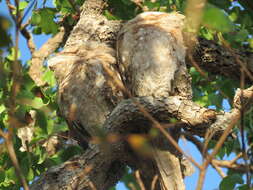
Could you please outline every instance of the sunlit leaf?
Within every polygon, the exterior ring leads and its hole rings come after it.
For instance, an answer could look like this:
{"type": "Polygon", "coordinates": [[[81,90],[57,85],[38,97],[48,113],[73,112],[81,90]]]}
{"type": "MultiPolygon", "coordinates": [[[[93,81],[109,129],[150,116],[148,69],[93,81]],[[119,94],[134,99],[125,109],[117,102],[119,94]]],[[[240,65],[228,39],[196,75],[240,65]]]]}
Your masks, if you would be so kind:
{"type": "Polygon", "coordinates": [[[0,113],[4,112],[6,108],[5,107],[3,104],[1,105],[0,106],[0,113]]]}
{"type": "Polygon", "coordinates": [[[9,168],[6,172],[6,176],[8,180],[12,180],[14,183],[16,181],[17,183],[18,178],[17,180],[17,175],[16,175],[14,167],[9,168]]]}
{"type": "Polygon", "coordinates": [[[34,173],[32,167],[31,169],[30,167],[27,175],[27,179],[28,181],[32,181],[34,177],[34,173]]]}
{"type": "Polygon", "coordinates": [[[40,14],[38,13],[40,12],[34,12],[32,15],[31,20],[31,24],[34,25],[39,25],[41,22],[42,18],[40,14]]]}
{"type": "MultiPolygon", "coordinates": [[[[13,48],[15,47],[11,48],[11,52],[10,53],[7,57],[8,60],[13,61],[15,60],[15,48],[13,48]]],[[[20,52],[18,49],[18,57],[16,58],[19,58],[21,53],[20,52]]]]}
{"type": "Polygon", "coordinates": [[[203,25],[204,25],[209,28],[214,29],[221,32],[231,32],[235,30],[235,27],[231,20],[230,21],[229,17],[224,11],[217,7],[208,3],[207,3],[206,7],[204,10],[203,19],[202,21],[203,25]]]}
{"type": "Polygon", "coordinates": [[[38,27],[36,28],[38,29],[34,29],[33,32],[39,34],[39,29],[40,27],[41,31],[47,34],[56,34],[58,30],[58,26],[55,22],[54,20],[55,16],[55,10],[51,8],[43,8],[33,13],[32,18],[32,24],[38,27]]]}
{"type": "Polygon", "coordinates": [[[43,78],[43,80],[49,84],[51,86],[55,86],[56,85],[56,81],[54,75],[54,73],[50,70],[49,69],[44,73],[43,78]]]}
{"type": "Polygon", "coordinates": [[[27,7],[28,3],[29,2],[23,1],[22,0],[19,4],[19,10],[21,11],[25,9],[27,7]]]}

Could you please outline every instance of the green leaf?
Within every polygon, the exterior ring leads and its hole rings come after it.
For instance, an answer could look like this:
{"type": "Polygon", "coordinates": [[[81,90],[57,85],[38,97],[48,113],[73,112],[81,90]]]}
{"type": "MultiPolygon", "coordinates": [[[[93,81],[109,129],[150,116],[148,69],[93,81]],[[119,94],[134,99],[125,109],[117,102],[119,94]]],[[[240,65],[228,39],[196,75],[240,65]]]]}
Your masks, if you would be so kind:
{"type": "Polygon", "coordinates": [[[31,169],[30,167],[27,175],[27,179],[28,181],[32,181],[34,178],[34,173],[32,168],[31,169]]]}
{"type": "Polygon", "coordinates": [[[5,179],[5,172],[4,171],[0,171],[0,185],[2,181],[3,182],[5,179]]]}
{"type": "Polygon", "coordinates": [[[56,34],[58,30],[58,26],[55,22],[54,20],[56,12],[54,9],[50,8],[43,8],[38,11],[34,12],[32,16],[32,24],[38,27],[36,28],[34,28],[33,32],[37,34],[38,34],[41,32],[43,32],[47,34],[56,34]],[[39,29],[40,27],[41,31],[39,29]]]}
{"type": "Polygon", "coordinates": [[[222,183],[221,181],[219,188],[220,186],[220,190],[230,190],[234,189],[235,185],[238,184],[243,184],[242,176],[239,174],[233,174],[228,176],[224,178],[223,177],[222,183]]]}
{"type": "Polygon", "coordinates": [[[207,27],[221,32],[231,32],[235,30],[235,27],[233,23],[229,18],[229,17],[224,11],[217,7],[211,4],[207,3],[206,8],[205,6],[203,17],[202,24],[207,27]]]}
{"type": "Polygon", "coordinates": [[[232,152],[234,147],[235,142],[231,140],[226,142],[225,143],[226,153],[228,157],[232,152]]]}
{"type": "Polygon", "coordinates": [[[208,40],[213,40],[214,36],[212,32],[212,30],[208,29],[205,27],[201,27],[200,31],[200,35],[207,39],[208,40]]]}
{"type": "Polygon", "coordinates": [[[57,165],[63,162],[61,158],[56,154],[54,155],[50,158],[45,160],[45,164],[49,166],[49,167],[55,165],[57,165]]]}
{"type": "Polygon", "coordinates": [[[54,122],[51,118],[51,120],[48,120],[47,125],[47,132],[49,135],[53,133],[54,131],[54,122]]]}
{"type": "Polygon", "coordinates": [[[114,16],[123,20],[127,20],[132,19],[135,15],[136,17],[136,5],[132,2],[130,0],[124,1],[126,0],[108,0],[108,2],[109,6],[110,6],[108,10],[113,10],[109,12],[114,15],[114,16]]]}
{"type": "Polygon", "coordinates": [[[19,98],[22,102],[22,99],[34,99],[35,98],[34,94],[30,91],[24,90],[22,90],[18,93],[17,98],[18,100],[19,98]]]}
{"type": "Polygon", "coordinates": [[[68,126],[64,123],[59,124],[53,123],[53,125],[51,126],[53,126],[51,134],[52,133],[64,132],[68,130],[69,130],[68,126]]]}
{"type": "Polygon", "coordinates": [[[42,99],[38,97],[35,97],[31,102],[31,104],[30,105],[34,108],[39,109],[43,107],[44,106],[46,105],[44,104],[42,99]]]}
{"type": "MultiPolygon", "coordinates": [[[[60,10],[61,14],[65,15],[70,14],[72,14],[76,12],[76,11],[71,5],[68,0],[55,0],[54,3],[58,10],[60,10]]],[[[77,5],[76,1],[75,4],[76,5],[77,5]]]]}
{"type": "Polygon", "coordinates": [[[107,10],[105,10],[105,13],[104,13],[107,19],[110,20],[119,20],[119,18],[111,13],[107,10]]]}
{"type": "Polygon", "coordinates": [[[240,190],[252,190],[247,184],[243,184],[245,185],[238,186],[237,189],[240,190]]]}
{"type": "Polygon", "coordinates": [[[116,187],[112,187],[108,190],[116,190],[116,187]]]}
{"type": "MultiPolygon", "coordinates": [[[[11,52],[10,53],[7,57],[8,60],[13,61],[14,61],[15,57],[15,48],[13,48],[15,47],[11,48],[11,52]]],[[[18,49],[18,59],[20,56],[20,52],[18,49]]]]}
{"type": "Polygon", "coordinates": [[[29,169],[31,165],[29,160],[28,155],[25,156],[21,158],[20,166],[22,170],[22,173],[25,175],[27,175],[29,171],[29,169]]]}
{"type": "Polygon", "coordinates": [[[124,176],[122,177],[121,181],[124,182],[125,185],[130,189],[131,189],[130,184],[134,185],[134,187],[138,190],[140,189],[138,184],[135,179],[135,178],[131,172],[130,172],[129,168],[126,167],[126,171],[124,176]]]}
{"type": "Polygon", "coordinates": [[[14,167],[9,168],[6,172],[6,175],[8,180],[14,180],[12,181],[17,182],[18,181],[17,176],[15,172],[15,171],[14,167]]]}
{"type": "Polygon", "coordinates": [[[19,4],[19,10],[21,11],[25,9],[27,7],[28,3],[29,2],[23,1],[22,0],[19,4]]]}
{"type": "Polygon", "coordinates": [[[56,34],[58,30],[58,26],[54,21],[54,17],[55,13],[52,9],[48,9],[44,8],[46,9],[42,9],[41,13],[40,13],[42,18],[46,18],[47,19],[42,19],[41,25],[40,25],[42,29],[42,31],[46,33],[47,34],[51,34],[49,33],[56,34]]]}
{"type": "Polygon", "coordinates": [[[4,112],[6,109],[4,105],[2,105],[4,104],[0,105],[0,114],[4,112]]]}
{"type": "Polygon", "coordinates": [[[38,35],[42,33],[42,28],[40,27],[35,27],[35,29],[34,27],[32,31],[33,33],[34,34],[38,35]]]}
{"type": "Polygon", "coordinates": [[[47,132],[47,118],[44,112],[39,110],[37,110],[36,119],[36,123],[38,124],[45,134],[49,134],[47,132]]]}
{"type": "Polygon", "coordinates": [[[219,151],[217,155],[221,160],[223,158],[226,152],[225,153],[225,148],[223,146],[219,151]]]}
{"type": "Polygon", "coordinates": [[[33,12],[31,19],[31,24],[34,25],[39,25],[40,24],[42,19],[41,15],[37,12],[33,12]]]}
{"type": "Polygon", "coordinates": [[[233,35],[233,40],[237,42],[243,42],[248,39],[249,34],[248,30],[244,29],[239,30],[241,31],[235,33],[235,35],[233,35]]]}
{"type": "Polygon", "coordinates": [[[37,164],[41,164],[46,160],[47,156],[43,148],[39,147],[36,147],[35,154],[39,156],[39,160],[38,158],[37,164]]]}
{"type": "Polygon", "coordinates": [[[56,82],[53,71],[52,71],[48,69],[47,70],[44,74],[43,76],[43,80],[49,84],[51,86],[55,86],[56,84],[56,82]]]}

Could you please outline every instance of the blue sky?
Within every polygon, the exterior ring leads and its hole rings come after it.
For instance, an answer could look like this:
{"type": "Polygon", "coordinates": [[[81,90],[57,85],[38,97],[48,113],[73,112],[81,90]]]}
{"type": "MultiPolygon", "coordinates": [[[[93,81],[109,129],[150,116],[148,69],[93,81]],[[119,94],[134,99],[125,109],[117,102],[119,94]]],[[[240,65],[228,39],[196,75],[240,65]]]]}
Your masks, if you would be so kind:
{"type": "MultiPolygon", "coordinates": [[[[219,184],[221,180],[220,176],[217,173],[212,167],[209,167],[206,176],[203,190],[213,190],[218,189],[219,184]]],[[[195,146],[188,142],[185,142],[181,140],[180,145],[185,152],[193,157],[198,163],[202,163],[202,159],[198,151],[195,147],[195,146]]],[[[19,49],[21,53],[21,59],[23,64],[31,58],[31,55],[28,49],[26,44],[26,40],[20,34],[19,49]]],[[[196,169],[196,171],[192,176],[188,177],[186,177],[185,182],[186,186],[186,190],[192,190],[196,188],[196,185],[198,178],[199,171],[196,169]]],[[[40,35],[36,36],[35,34],[34,39],[37,48],[40,48],[47,40],[51,36],[44,35],[40,35]]],[[[8,16],[8,11],[6,6],[4,2],[4,0],[0,3],[0,14],[3,15],[8,16]]],[[[122,183],[117,184],[117,190],[126,190],[126,189],[122,183]]],[[[225,109],[226,107],[226,112],[228,109],[228,105],[225,101],[224,104],[225,109]]],[[[12,27],[11,32],[13,36],[14,34],[14,27],[12,27]]]]}

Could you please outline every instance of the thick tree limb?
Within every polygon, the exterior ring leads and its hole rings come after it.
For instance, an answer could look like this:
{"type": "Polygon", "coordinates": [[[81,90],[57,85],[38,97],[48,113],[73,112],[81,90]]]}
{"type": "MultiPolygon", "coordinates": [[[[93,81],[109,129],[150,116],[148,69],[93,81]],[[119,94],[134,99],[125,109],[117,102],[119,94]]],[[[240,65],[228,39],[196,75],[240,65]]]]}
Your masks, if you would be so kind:
{"type": "MultiPolygon", "coordinates": [[[[88,189],[88,180],[92,180],[95,186],[102,189],[100,182],[106,179],[102,171],[109,171],[112,163],[117,159],[121,163],[125,163],[123,162],[130,159],[120,151],[126,150],[118,142],[116,146],[112,145],[111,148],[105,150],[97,148],[99,146],[93,146],[87,150],[85,154],[73,158],[72,160],[61,165],[50,169],[33,184],[31,189],[40,189],[44,190],[55,189],[70,189],[78,186],[78,189],[88,189]],[[91,166],[97,166],[86,173],[84,178],[79,178],[81,173],[91,166]]],[[[147,97],[137,98],[139,101],[149,113],[152,113],[155,118],[161,121],[165,120],[173,116],[186,122],[193,127],[207,127],[211,124],[213,130],[217,130],[217,127],[221,126],[225,129],[230,124],[229,121],[238,111],[236,108],[228,113],[219,113],[219,114],[214,122],[215,115],[207,116],[206,114],[209,110],[201,107],[194,103],[181,97],[171,97],[164,99],[157,100],[152,97],[147,97]]],[[[111,133],[125,135],[134,131],[136,126],[145,126],[148,122],[136,105],[130,100],[123,100],[112,113],[104,126],[107,134],[111,133]],[[132,118],[130,122],[128,118],[132,118]]],[[[111,180],[107,180],[108,186],[116,183],[116,179],[111,180]]],[[[119,172],[114,173],[117,179],[121,176],[121,170],[115,170],[119,172]]],[[[250,87],[247,91],[252,94],[246,97],[252,97],[253,92],[250,87]]],[[[222,167],[225,164],[215,163],[222,167]]],[[[230,166],[236,169],[237,166],[230,166]]],[[[143,128],[144,131],[148,129],[143,128]]]]}
{"type": "MultiPolygon", "coordinates": [[[[234,80],[240,80],[240,76],[241,74],[240,69],[240,65],[241,64],[237,63],[237,58],[241,60],[242,62],[246,64],[245,66],[248,71],[251,75],[252,77],[253,73],[253,60],[252,62],[253,55],[251,52],[234,50],[234,54],[226,48],[225,47],[220,45],[213,41],[207,40],[203,38],[199,38],[193,54],[193,57],[197,64],[204,70],[214,75],[221,75],[230,78],[234,80]]],[[[246,76],[246,83],[251,84],[252,82],[251,78],[248,76],[246,76]]],[[[190,60],[186,63],[190,66],[191,66],[190,60]]]]}
{"type": "MultiPolygon", "coordinates": [[[[101,151],[97,145],[93,145],[82,155],[76,156],[70,160],[58,166],[51,168],[38,179],[38,180],[34,182],[30,189],[33,190],[46,190],[65,189],[70,190],[74,189],[81,190],[90,190],[94,186],[100,190],[105,190],[113,185],[121,178],[124,173],[124,164],[120,163],[116,160],[120,154],[117,152],[105,150],[101,151]]],[[[120,146],[116,145],[118,146],[114,149],[120,149],[120,146]]]]}

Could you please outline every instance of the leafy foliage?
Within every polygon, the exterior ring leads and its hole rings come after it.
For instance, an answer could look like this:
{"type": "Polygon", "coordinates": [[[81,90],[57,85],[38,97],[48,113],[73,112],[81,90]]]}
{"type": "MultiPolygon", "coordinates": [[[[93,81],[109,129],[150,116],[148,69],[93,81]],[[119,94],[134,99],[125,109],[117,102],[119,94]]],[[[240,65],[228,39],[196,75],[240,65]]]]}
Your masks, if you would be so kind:
{"type": "MultiPolygon", "coordinates": [[[[57,115],[56,90],[57,86],[54,78],[52,72],[45,68],[43,80],[46,81],[46,85],[38,88],[28,74],[29,62],[21,64],[23,52],[19,52],[18,60],[15,60],[15,49],[14,36],[10,35],[9,30],[11,26],[10,20],[5,17],[0,15],[0,85],[0,129],[5,132],[14,131],[12,138],[14,144],[14,148],[22,171],[27,181],[31,182],[38,176],[52,166],[61,163],[65,161],[74,155],[83,153],[79,146],[71,146],[66,143],[67,135],[67,126],[64,120],[57,115]],[[25,127],[32,128],[32,138],[28,141],[22,141],[23,139],[18,136],[18,131],[25,127]],[[14,116],[10,114],[11,104],[13,100],[13,85],[18,82],[20,88],[15,96],[14,116]],[[57,137],[60,147],[50,151],[47,145],[53,137],[57,137]],[[13,73],[13,64],[19,63],[20,71],[17,77],[13,73]],[[15,126],[9,121],[15,118],[15,126]],[[18,77],[18,81],[14,78],[18,77]]],[[[221,36],[233,47],[243,47],[252,52],[253,46],[253,10],[246,1],[238,1],[235,3],[225,0],[209,0],[205,8],[199,35],[208,39],[216,39],[221,43],[219,36],[221,36]]],[[[23,15],[28,15],[30,21],[29,26],[35,35],[48,34],[55,35],[61,26],[73,27],[77,20],[80,8],[85,0],[76,0],[74,6],[67,0],[44,0],[42,5],[40,1],[21,1],[19,5],[19,9],[23,15]]],[[[238,82],[219,76],[207,76],[213,80],[208,81],[193,68],[189,68],[193,84],[194,100],[198,103],[206,107],[211,106],[219,110],[224,109],[223,103],[233,97],[235,90],[238,86],[238,82]]],[[[166,12],[177,11],[184,13],[187,2],[184,0],[144,0],[141,4],[137,4],[129,0],[108,0],[109,5],[104,14],[110,19],[115,19],[128,20],[144,10],[155,11],[164,11],[166,12]]],[[[7,150],[4,145],[4,139],[0,137],[0,189],[20,189],[21,185],[19,181],[7,150]]],[[[238,174],[230,172],[228,176],[223,179],[219,188],[222,190],[236,189],[245,190],[249,188],[245,184],[245,178],[238,174]]],[[[247,153],[253,164],[253,108],[245,116],[245,131],[249,148],[247,153]]],[[[232,154],[240,152],[240,141],[228,140],[218,154],[219,159],[232,154]]],[[[126,174],[122,180],[128,187],[131,182],[137,189],[139,188],[132,175],[130,175],[131,171],[127,170],[126,174]]],[[[209,142],[210,150],[216,142],[209,142]]],[[[15,7],[13,14],[17,12],[15,7]]],[[[0,0],[1,4],[5,2],[0,0]]]]}

